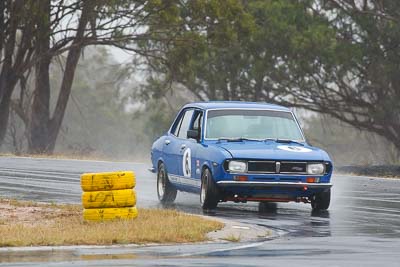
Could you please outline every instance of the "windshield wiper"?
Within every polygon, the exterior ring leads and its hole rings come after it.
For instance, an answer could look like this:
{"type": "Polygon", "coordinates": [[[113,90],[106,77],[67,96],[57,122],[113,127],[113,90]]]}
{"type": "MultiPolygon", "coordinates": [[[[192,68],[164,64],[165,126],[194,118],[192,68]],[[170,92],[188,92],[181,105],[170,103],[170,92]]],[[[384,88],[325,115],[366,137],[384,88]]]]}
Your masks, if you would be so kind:
{"type": "Polygon", "coordinates": [[[272,141],[276,142],[278,140],[275,138],[267,138],[263,140],[264,142],[267,141],[272,141]]]}
{"type": "Polygon", "coordinates": [[[249,141],[262,141],[264,140],[256,139],[247,138],[243,137],[235,138],[222,137],[217,140],[219,141],[236,142],[249,141]]]}
{"type": "Polygon", "coordinates": [[[294,143],[304,146],[304,143],[299,142],[294,140],[288,139],[271,138],[270,138],[267,138],[263,140],[266,141],[273,141],[279,143],[294,143]]]}
{"type": "Polygon", "coordinates": [[[234,138],[226,137],[221,137],[217,139],[220,143],[220,141],[234,142],[251,141],[260,141],[258,142],[273,141],[279,143],[295,143],[304,146],[304,143],[299,142],[294,140],[288,139],[271,138],[261,139],[255,139],[243,137],[234,138]]]}

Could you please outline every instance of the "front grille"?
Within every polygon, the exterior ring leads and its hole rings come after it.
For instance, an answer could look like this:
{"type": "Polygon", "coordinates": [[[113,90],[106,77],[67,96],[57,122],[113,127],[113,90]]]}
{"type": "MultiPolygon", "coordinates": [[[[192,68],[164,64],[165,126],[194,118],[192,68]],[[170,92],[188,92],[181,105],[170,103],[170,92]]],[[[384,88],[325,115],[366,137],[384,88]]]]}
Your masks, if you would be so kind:
{"type": "Polygon", "coordinates": [[[248,172],[255,173],[276,173],[276,163],[272,161],[249,161],[248,164],[248,172]]]}
{"type": "MultiPolygon", "coordinates": [[[[279,161],[257,160],[251,160],[247,161],[248,167],[247,173],[262,174],[296,174],[307,175],[307,162],[285,161],[279,161]]],[[[325,173],[326,174],[330,172],[333,166],[329,163],[325,163],[326,168],[325,173]]],[[[224,168],[228,171],[229,160],[224,162],[224,168]]],[[[313,161],[309,163],[315,163],[313,161]]]]}
{"type": "Polygon", "coordinates": [[[307,171],[307,163],[303,162],[281,162],[280,171],[280,173],[306,173],[307,171]]]}
{"type": "Polygon", "coordinates": [[[248,173],[270,173],[274,174],[278,173],[287,174],[306,174],[307,170],[307,163],[305,162],[293,162],[277,161],[279,162],[273,161],[248,161],[248,173]]]}

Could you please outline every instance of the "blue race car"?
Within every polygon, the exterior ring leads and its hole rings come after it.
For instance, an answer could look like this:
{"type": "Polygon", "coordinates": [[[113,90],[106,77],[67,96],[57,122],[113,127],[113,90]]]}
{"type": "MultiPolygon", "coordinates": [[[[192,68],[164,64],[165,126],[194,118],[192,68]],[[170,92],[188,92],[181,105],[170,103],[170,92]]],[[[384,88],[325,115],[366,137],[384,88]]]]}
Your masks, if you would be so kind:
{"type": "Polygon", "coordinates": [[[313,210],[327,210],[330,203],[331,190],[332,161],[325,151],[307,144],[304,135],[294,114],[287,107],[263,103],[231,102],[200,102],[185,105],[180,111],[168,131],[154,142],[151,153],[152,167],[151,171],[157,174],[157,191],[160,202],[164,204],[172,203],[176,198],[177,190],[195,193],[200,193],[200,203],[204,209],[214,209],[219,202],[233,201],[238,202],[256,201],[261,203],[276,202],[298,202],[311,203],[313,210]]]}

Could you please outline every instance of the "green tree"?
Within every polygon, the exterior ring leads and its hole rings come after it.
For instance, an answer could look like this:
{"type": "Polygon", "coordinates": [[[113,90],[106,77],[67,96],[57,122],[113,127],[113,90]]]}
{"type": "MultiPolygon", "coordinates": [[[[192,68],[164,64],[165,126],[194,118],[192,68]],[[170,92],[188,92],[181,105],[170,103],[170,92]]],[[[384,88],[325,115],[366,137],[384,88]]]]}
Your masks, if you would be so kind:
{"type": "Polygon", "coordinates": [[[400,152],[400,78],[399,74],[400,66],[400,12],[400,2],[392,0],[353,1],[349,0],[339,1],[331,0],[329,1],[320,1],[315,13],[329,20],[330,28],[335,30],[335,42],[331,45],[326,47],[327,54],[314,63],[307,63],[303,69],[305,72],[303,76],[292,80],[284,89],[291,94],[297,106],[328,114],[361,130],[366,130],[378,134],[391,142],[400,152]]]}
{"type": "Polygon", "coordinates": [[[93,0],[55,1],[49,0],[19,1],[7,0],[0,4],[1,14],[0,30],[2,37],[0,43],[0,47],[4,57],[0,64],[1,68],[0,79],[0,144],[2,143],[8,126],[9,111],[12,97],[18,81],[22,81],[21,90],[25,90],[25,81],[32,79],[34,86],[33,100],[23,98],[24,92],[17,96],[13,107],[27,127],[27,138],[30,153],[52,153],[54,149],[70,96],[76,68],[80,57],[85,47],[93,45],[104,45],[118,47],[139,54],[157,56],[157,51],[145,50],[136,44],[140,41],[156,37],[147,26],[154,16],[169,18],[170,25],[162,25],[159,30],[156,26],[152,29],[160,34],[164,32],[164,37],[157,40],[166,42],[172,38],[166,31],[170,30],[175,31],[174,12],[178,1],[161,1],[153,0],[149,1],[107,0],[98,1],[93,0]],[[50,83],[50,70],[52,66],[60,63],[63,75],[60,83],[56,85],[50,83]],[[55,106],[51,108],[50,101],[54,96],[57,100],[55,106]]]}
{"type": "MultiPolygon", "coordinates": [[[[168,47],[153,41],[146,42],[147,47],[157,48],[165,54],[166,61],[150,60],[152,73],[147,91],[154,84],[164,83],[164,88],[169,89],[167,85],[176,82],[182,84],[202,100],[244,100],[265,101],[303,108],[330,115],[359,129],[376,133],[391,142],[400,150],[400,99],[399,79],[400,53],[398,44],[400,40],[400,2],[392,0],[383,1],[379,0],[364,1],[344,0],[338,1],[298,0],[294,1],[274,0],[256,1],[197,1],[180,12],[181,18],[189,22],[195,22],[196,27],[187,26],[181,36],[198,33],[198,44],[191,47],[179,47],[171,43],[168,47]],[[206,18],[197,24],[198,17],[206,18]]],[[[160,93],[159,86],[154,90],[150,90],[144,93],[157,97],[160,93]]]]}
{"type": "MultiPolygon", "coordinates": [[[[248,58],[243,53],[246,44],[251,37],[254,26],[253,18],[245,11],[241,1],[202,1],[188,1],[187,5],[180,7],[178,14],[180,20],[184,21],[180,30],[178,42],[163,43],[152,40],[147,40],[141,44],[146,48],[160,50],[162,60],[155,58],[148,58],[150,68],[149,85],[144,92],[149,97],[159,97],[171,88],[169,85],[174,82],[182,84],[200,99],[227,99],[239,99],[242,91],[237,91],[244,74],[243,67],[248,65],[248,58]],[[180,46],[179,42],[186,39],[194,41],[190,45],[180,46]]],[[[163,18],[157,18],[155,25],[163,24],[163,18]]]]}
{"type": "MultiPolygon", "coordinates": [[[[32,1],[15,0],[17,1],[6,0],[0,2],[0,90],[0,146],[5,138],[8,125],[9,114],[11,103],[11,98],[15,88],[19,81],[22,92],[24,90],[27,77],[27,71],[33,51],[31,41],[35,33],[35,27],[34,20],[30,13],[33,8],[32,1]]],[[[21,96],[25,95],[21,92],[21,96]]]]}
{"type": "MultiPolygon", "coordinates": [[[[134,94],[139,85],[136,79],[141,77],[131,77],[129,71],[131,64],[121,64],[114,60],[113,55],[103,47],[88,47],[81,58],[75,72],[74,84],[57,140],[54,152],[59,155],[65,155],[77,157],[91,157],[124,160],[149,160],[149,148],[154,140],[168,129],[179,107],[189,101],[177,95],[170,95],[157,100],[149,100],[139,104],[134,94]]],[[[12,152],[19,155],[27,153],[26,126],[16,114],[15,109],[11,109],[8,131],[1,152],[12,152]]],[[[61,69],[53,65],[50,69],[50,86],[54,87],[60,84],[63,74],[61,69]]],[[[25,96],[28,100],[32,97],[34,86],[28,82],[25,96]]],[[[50,101],[50,107],[55,107],[57,99],[53,97],[50,101]]]]}
{"type": "MultiPolygon", "coordinates": [[[[71,154],[119,159],[126,158],[134,152],[137,147],[133,145],[138,137],[138,129],[134,126],[134,122],[130,113],[125,110],[123,93],[132,85],[127,81],[129,77],[125,76],[125,66],[117,63],[105,48],[91,48],[86,49],[83,59],[82,57],[76,69],[74,86],[71,92],[71,99],[68,103],[58,139],[55,148],[55,153],[64,154],[71,154]]],[[[57,68],[52,68],[51,73],[51,84],[58,84],[62,78],[62,72],[57,68]]],[[[54,99],[50,105],[55,105],[54,99]]]]}
{"type": "Polygon", "coordinates": [[[290,100],[291,93],[287,85],[299,77],[303,77],[310,68],[309,64],[317,61],[322,57],[328,58],[333,57],[332,47],[336,45],[334,29],[330,28],[328,19],[318,15],[312,10],[312,1],[255,0],[257,1],[195,1],[180,12],[180,16],[188,21],[188,26],[181,33],[183,37],[197,34],[197,42],[192,46],[186,47],[178,46],[172,43],[168,46],[153,40],[148,40],[144,45],[164,52],[163,62],[157,59],[148,59],[151,64],[149,83],[146,94],[153,92],[155,97],[160,96],[160,83],[164,81],[164,88],[169,89],[166,85],[176,82],[182,84],[201,100],[242,100],[265,101],[276,103],[285,103],[290,100]],[[190,22],[196,22],[196,27],[191,27],[190,22]],[[204,19],[199,21],[199,17],[204,19]]]}

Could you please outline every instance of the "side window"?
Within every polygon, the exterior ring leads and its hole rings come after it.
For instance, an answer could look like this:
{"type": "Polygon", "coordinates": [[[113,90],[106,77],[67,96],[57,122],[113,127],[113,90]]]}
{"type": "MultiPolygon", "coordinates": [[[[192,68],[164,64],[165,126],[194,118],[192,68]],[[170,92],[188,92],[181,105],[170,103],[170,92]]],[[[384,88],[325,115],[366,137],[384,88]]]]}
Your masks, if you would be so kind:
{"type": "Polygon", "coordinates": [[[193,124],[191,125],[190,129],[195,130],[200,130],[198,129],[202,130],[201,129],[203,118],[203,113],[202,111],[196,110],[194,116],[193,124]]]}
{"type": "Polygon", "coordinates": [[[172,130],[171,128],[171,133],[176,136],[178,136],[179,129],[182,123],[182,122],[184,115],[185,114],[180,114],[179,119],[177,120],[173,126],[172,130]]]}
{"type": "Polygon", "coordinates": [[[187,137],[187,132],[189,128],[190,124],[194,111],[192,108],[191,110],[187,110],[183,116],[183,118],[179,128],[178,135],[176,135],[180,138],[186,139],[187,137]]]}

